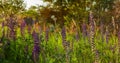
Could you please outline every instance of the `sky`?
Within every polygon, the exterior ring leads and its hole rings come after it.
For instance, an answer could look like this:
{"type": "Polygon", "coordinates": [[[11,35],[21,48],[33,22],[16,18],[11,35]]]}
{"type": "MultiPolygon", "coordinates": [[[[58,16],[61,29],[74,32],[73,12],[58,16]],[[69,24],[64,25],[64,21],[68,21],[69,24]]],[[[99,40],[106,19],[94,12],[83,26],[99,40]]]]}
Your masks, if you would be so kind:
{"type": "Polygon", "coordinates": [[[44,5],[46,4],[42,2],[44,1],[40,0],[24,0],[24,2],[26,5],[26,7],[27,9],[31,7],[31,6],[44,5]]]}

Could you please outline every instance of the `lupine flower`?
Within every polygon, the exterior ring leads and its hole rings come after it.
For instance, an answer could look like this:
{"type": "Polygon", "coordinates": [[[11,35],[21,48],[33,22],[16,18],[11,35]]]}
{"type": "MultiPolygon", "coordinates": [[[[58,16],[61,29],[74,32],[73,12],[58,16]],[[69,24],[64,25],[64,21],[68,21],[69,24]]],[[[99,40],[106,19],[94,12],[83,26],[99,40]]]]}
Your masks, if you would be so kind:
{"type": "Polygon", "coordinates": [[[87,27],[85,23],[83,23],[82,26],[82,33],[85,38],[87,35],[87,27]]]}
{"type": "Polygon", "coordinates": [[[2,28],[3,28],[5,24],[4,23],[3,21],[2,23],[2,28]]]}
{"type": "Polygon", "coordinates": [[[89,18],[90,22],[89,20],[90,24],[90,40],[91,38],[90,42],[91,40],[91,46],[93,50],[95,48],[94,39],[94,27],[95,29],[94,25],[93,16],[91,12],[90,13],[89,18]]]}
{"type": "Polygon", "coordinates": [[[33,36],[34,44],[38,44],[39,42],[39,37],[38,32],[37,34],[34,30],[33,32],[33,36]]]}
{"type": "Polygon", "coordinates": [[[66,42],[66,31],[64,26],[62,29],[61,36],[62,34],[62,41],[64,47],[64,43],[66,42]]]}
{"type": "Polygon", "coordinates": [[[90,21],[90,27],[92,28],[90,28],[92,33],[93,32],[95,31],[95,26],[92,13],[90,13],[90,19],[89,17],[90,21]]]}
{"type": "Polygon", "coordinates": [[[66,41],[66,30],[64,26],[62,29],[61,36],[62,34],[62,43],[65,49],[67,49],[69,46],[70,45],[69,42],[66,41]]]}
{"type": "Polygon", "coordinates": [[[39,37],[38,32],[37,34],[34,30],[33,33],[34,46],[32,53],[33,59],[34,62],[37,63],[37,62],[39,58],[40,47],[39,46],[39,37]]]}
{"type": "Polygon", "coordinates": [[[95,58],[94,56],[95,60],[94,63],[98,63],[98,57],[96,55],[97,55],[95,46],[94,39],[94,35],[95,31],[94,33],[95,29],[95,21],[94,23],[92,12],[90,12],[89,18],[90,22],[89,20],[90,24],[90,37],[91,47],[93,54],[95,54],[95,58]]]}
{"type": "Polygon", "coordinates": [[[62,29],[61,36],[62,34],[62,43],[66,52],[66,63],[69,63],[69,55],[68,52],[69,54],[69,49],[70,43],[66,41],[66,30],[64,26],[62,29]]]}
{"type": "Polygon", "coordinates": [[[25,21],[22,21],[20,28],[21,29],[21,33],[23,36],[24,32],[24,28],[26,25],[25,21]]]}
{"type": "Polygon", "coordinates": [[[10,29],[10,37],[15,40],[15,29],[14,31],[15,22],[14,22],[12,17],[10,17],[9,27],[10,29]]]}
{"type": "Polygon", "coordinates": [[[40,49],[39,45],[35,44],[34,43],[34,47],[32,52],[33,60],[35,63],[37,63],[37,62],[39,59],[39,54],[40,50],[38,49],[40,49]]]}

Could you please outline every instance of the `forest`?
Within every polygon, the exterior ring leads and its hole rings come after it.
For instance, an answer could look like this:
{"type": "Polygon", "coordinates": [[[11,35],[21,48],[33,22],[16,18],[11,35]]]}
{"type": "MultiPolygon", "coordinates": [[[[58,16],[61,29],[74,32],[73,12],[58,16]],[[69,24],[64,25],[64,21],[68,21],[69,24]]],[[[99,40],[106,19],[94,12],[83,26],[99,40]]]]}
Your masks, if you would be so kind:
{"type": "Polygon", "coordinates": [[[120,6],[120,0],[41,0],[47,5],[40,5],[34,6],[34,5],[29,8],[26,8],[26,3],[24,3],[24,0],[0,0],[0,63],[120,63],[120,6]]]}

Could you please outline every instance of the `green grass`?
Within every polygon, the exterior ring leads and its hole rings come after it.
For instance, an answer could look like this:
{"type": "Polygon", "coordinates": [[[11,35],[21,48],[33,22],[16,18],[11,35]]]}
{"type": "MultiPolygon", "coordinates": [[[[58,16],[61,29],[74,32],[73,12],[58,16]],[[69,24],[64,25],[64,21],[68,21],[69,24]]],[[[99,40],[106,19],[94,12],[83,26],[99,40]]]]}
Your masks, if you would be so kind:
{"type": "MultiPolygon", "coordinates": [[[[25,30],[24,36],[21,36],[19,27],[16,32],[17,33],[16,38],[16,40],[14,40],[4,37],[2,43],[2,45],[0,47],[0,63],[33,63],[32,56],[32,52],[34,43],[33,40],[32,35],[27,33],[27,30],[25,30]],[[26,54],[25,49],[25,48],[28,44],[28,50],[26,54]],[[9,43],[11,44],[8,44],[9,43]]],[[[62,39],[61,34],[59,31],[58,33],[54,33],[50,32],[49,37],[49,39],[46,43],[45,38],[45,34],[43,31],[40,35],[40,32],[39,34],[41,41],[39,45],[40,45],[40,51],[38,63],[66,63],[66,50],[64,48],[62,44],[62,39]]],[[[70,45],[68,49],[68,58],[67,58],[69,63],[93,63],[95,59],[94,57],[95,55],[91,50],[91,44],[89,40],[89,37],[83,37],[81,31],[80,34],[80,38],[77,42],[74,36],[76,35],[72,35],[68,33],[67,34],[67,42],[70,42],[70,45]]],[[[99,51],[99,63],[120,63],[120,61],[119,59],[120,55],[118,55],[118,38],[115,36],[110,36],[109,41],[107,44],[105,41],[105,35],[104,38],[104,42],[102,42],[101,36],[100,34],[96,32],[94,39],[94,41],[96,49],[97,50],[99,51]],[[111,50],[114,49],[114,51],[111,50]]],[[[2,32],[0,32],[0,37],[2,37],[2,32]]]]}

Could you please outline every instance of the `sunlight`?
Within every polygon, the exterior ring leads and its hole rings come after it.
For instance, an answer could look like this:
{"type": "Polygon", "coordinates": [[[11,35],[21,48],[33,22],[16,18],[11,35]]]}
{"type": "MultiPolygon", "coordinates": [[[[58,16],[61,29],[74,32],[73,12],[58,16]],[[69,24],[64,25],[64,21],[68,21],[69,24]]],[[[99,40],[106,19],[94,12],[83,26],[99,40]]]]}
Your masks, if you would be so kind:
{"type": "Polygon", "coordinates": [[[44,5],[46,4],[42,2],[44,1],[40,0],[26,0],[24,1],[26,5],[26,9],[30,8],[31,6],[44,5]]]}

